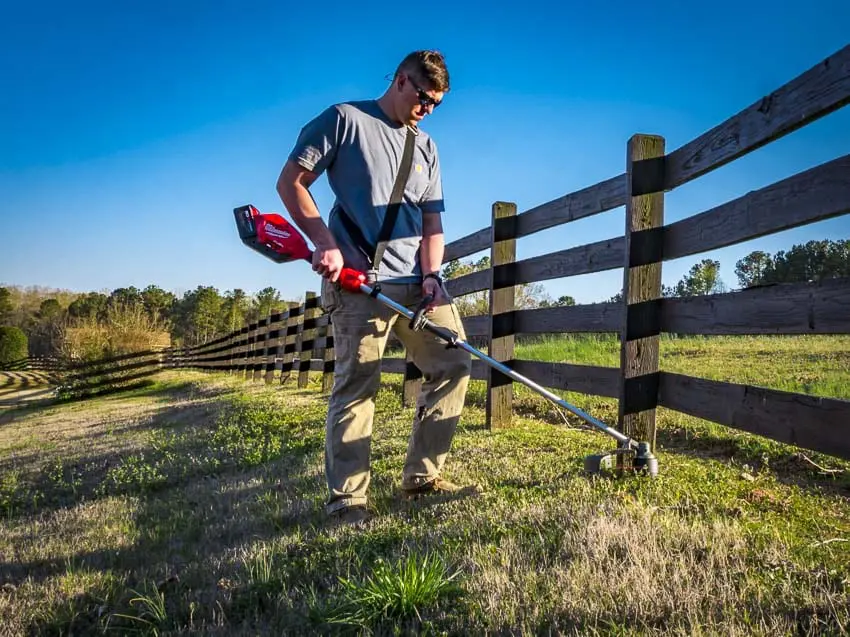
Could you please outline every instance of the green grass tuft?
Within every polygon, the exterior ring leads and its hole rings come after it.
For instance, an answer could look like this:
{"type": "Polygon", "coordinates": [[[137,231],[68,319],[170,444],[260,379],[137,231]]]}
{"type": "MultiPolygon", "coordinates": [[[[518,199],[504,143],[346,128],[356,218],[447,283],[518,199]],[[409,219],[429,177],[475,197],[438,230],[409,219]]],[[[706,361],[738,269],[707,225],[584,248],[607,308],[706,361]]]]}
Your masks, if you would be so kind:
{"type": "Polygon", "coordinates": [[[432,554],[408,556],[391,563],[378,558],[372,571],[359,579],[339,577],[342,589],[340,601],[316,616],[326,623],[371,628],[388,621],[415,621],[420,625],[423,621],[423,612],[434,609],[441,600],[460,597],[464,590],[456,583],[460,575],[459,571],[450,572],[441,558],[432,554]]]}

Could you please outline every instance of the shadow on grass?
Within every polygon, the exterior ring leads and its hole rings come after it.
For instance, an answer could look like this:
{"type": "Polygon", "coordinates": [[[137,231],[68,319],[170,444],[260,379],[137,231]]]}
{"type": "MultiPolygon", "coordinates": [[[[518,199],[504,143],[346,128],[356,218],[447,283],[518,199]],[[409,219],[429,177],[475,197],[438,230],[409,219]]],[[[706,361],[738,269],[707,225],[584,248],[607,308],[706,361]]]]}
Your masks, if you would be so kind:
{"type": "Polygon", "coordinates": [[[727,435],[689,429],[664,427],[657,430],[657,445],[666,453],[736,464],[741,467],[749,467],[748,473],[769,472],[781,483],[820,493],[829,493],[846,497],[850,490],[850,470],[846,461],[808,450],[778,443],[749,434],[738,435],[734,429],[727,435]],[[841,468],[829,469],[839,464],[841,468]]]}
{"type": "MultiPolygon", "coordinates": [[[[662,454],[672,454],[749,466],[752,472],[769,471],[780,483],[796,486],[810,491],[845,496],[850,492],[850,464],[847,460],[777,442],[766,438],[706,422],[706,426],[684,427],[659,424],[656,433],[656,443],[662,454]],[[816,464],[826,469],[837,468],[823,472],[816,464]]],[[[554,426],[562,426],[555,419],[553,405],[543,397],[525,396],[514,400],[514,415],[551,421],[554,426]]],[[[612,417],[610,407],[602,406],[601,413],[598,404],[596,408],[582,407],[616,429],[616,405],[612,417]]],[[[470,390],[466,405],[486,409],[486,392],[479,387],[470,390]]],[[[571,420],[567,427],[572,430],[584,430],[598,434],[602,442],[606,439],[605,434],[571,416],[571,420]]],[[[463,429],[471,432],[487,430],[486,422],[479,423],[464,422],[463,429]]],[[[601,445],[600,452],[615,448],[618,444],[612,438],[609,446],[601,445]]],[[[673,422],[681,417],[678,413],[671,412],[673,422]]],[[[664,471],[662,459],[660,471],[664,471]]]]}

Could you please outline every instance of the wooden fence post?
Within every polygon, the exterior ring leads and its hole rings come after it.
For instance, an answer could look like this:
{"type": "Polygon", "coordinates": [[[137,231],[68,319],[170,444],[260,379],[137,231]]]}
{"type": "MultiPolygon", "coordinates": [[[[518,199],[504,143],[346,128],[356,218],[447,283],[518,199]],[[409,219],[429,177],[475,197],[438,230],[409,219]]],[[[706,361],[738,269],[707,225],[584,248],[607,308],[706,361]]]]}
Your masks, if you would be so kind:
{"type": "Polygon", "coordinates": [[[253,366],[253,372],[251,376],[251,381],[258,381],[263,378],[267,352],[270,315],[258,319],[258,325],[254,355],[253,366]]]}
{"type": "Polygon", "coordinates": [[[664,175],[665,139],[659,136],[638,134],[629,139],[627,150],[627,190],[625,240],[625,257],[623,287],[624,319],[621,330],[621,358],[618,427],[627,435],[640,441],[646,441],[655,449],[655,415],[658,402],[659,368],[660,304],[662,286],[664,175]]]}
{"type": "Polygon", "coordinates": [[[414,406],[420,391],[422,382],[422,373],[413,362],[409,353],[405,352],[405,356],[406,360],[402,392],[402,406],[407,407],[414,406]]]}
{"type": "Polygon", "coordinates": [[[319,298],[315,292],[307,291],[305,295],[305,308],[303,324],[299,346],[299,365],[298,388],[305,388],[308,386],[309,374],[312,358],[313,349],[317,331],[316,326],[317,319],[322,311],[319,305],[319,298]]]}
{"type": "Polygon", "coordinates": [[[283,353],[281,365],[280,384],[285,384],[290,378],[293,367],[300,323],[303,314],[304,304],[294,305],[289,307],[287,320],[285,327],[283,353]]]}
{"type": "Polygon", "coordinates": [[[239,331],[239,337],[237,341],[237,345],[234,349],[231,368],[234,375],[241,374],[242,366],[244,363],[244,354],[247,343],[249,325],[246,321],[239,331]]]}
{"type": "Polygon", "coordinates": [[[283,346],[285,344],[286,322],[288,315],[288,307],[272,315],[272,324],[275,329],[271,330],[269,334],[271,338],[269,349],[267,351],[267,356],[265,376],[265,383],[269,384],[273,383],[279,364],[282,360],[283,346]]]}
{"type": "MultiPolygon", "coordinates": [[[[497,202],[492,205],[491,246],[491,258],[492,276],[489,296],[490,302],[489,356],[497,361],[509,364],[514,356],[514,337],[513,314],[515,303],[514,263],[516,258],[516,204],[508,202],[497,202]]],[[[486,421],[490,430],[510,427],[512,418],[513,380],[490,367],[489,374],[486,408],[486,421]]]]}
{"type": "Polygon", "coordinates": [[[260,321],[258,320],[249,324],[248,343],[245,360],[245,367],[243,377],[244,380],[251,380],[253,376],[253,366],[256,347],[258,327],[259,327],[260,321]]]}

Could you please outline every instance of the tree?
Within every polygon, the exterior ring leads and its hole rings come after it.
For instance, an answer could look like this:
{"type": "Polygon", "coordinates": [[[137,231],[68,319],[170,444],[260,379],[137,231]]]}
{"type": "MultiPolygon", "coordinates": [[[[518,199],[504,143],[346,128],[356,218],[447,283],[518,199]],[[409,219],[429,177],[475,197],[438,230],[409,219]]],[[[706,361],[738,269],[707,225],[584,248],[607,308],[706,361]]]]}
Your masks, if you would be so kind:
{"type": "Polygon", "coordinates": [[[55,321],[61,318],[63,311],[58,301],[55,299],[49,298],[51,299],[45,299],[40,305],[37,315],[38,318],[43,321],[55,321]]]}
{"type": "Polygon", "coordinates": [[[26,334],[19,327],[5,326],[0,326],[0,368],[25,358],[28,356],[28,340],[26,334]]]}
{"type": "Polygon", "coordinates": [[[263,318],[274,312],[279,311],[285,307],[286,303],[281,300],[279,291],[272,287],[266,287],[258,292],[254,299],[251,315],[251,319],[255,320],[263,318]]]}
{"type": "Polygon", "coordinates": [[[805,244],[795,244],[788,252],[780,251],[774,256],[768,282],[775,283],[798,282],[812,282],[842,276],[850,276],[850,240],[838,241],[822,240],[820,241],[810,241],[805,244]]]}
{"type": "MultiPolygon", "coordinates": [[[[480,291],[454,298],[455,303],[461,316],[470,316],[485,315],[489,313],[489,296],[487,291],[480,291]]],[[[464,263],[456,259],[451,261],[444,266],[442,276],[445,280],[453,279],[490,268],[490,256],[484,256],[476,262],[464,263]]]]}
{"type": "MultiPolygon", "coordinates": [[[[489,313],[489,291],[481,291],[454,298],[461,316],[468,316],[485,315],[489,313]]],[[[537,282],[529,284],[522,284],[515,286],[515,304],[518,309],[527,309],[540,307],[546,298],[543,286],[537,282]]],[[[490,269],[491,263],[489,256],[483,256],[476,262],[463,263],[458,260],[452,260],[444,266],[442,273],[444,279],[452,279],[479,271],[490,269]]]]}
{"type": "Polygon", "coordinates": [[[692,267],[688,273],[676,285],[674,295],[680,297],[704,295],[724,292],[726,288],[720,278],[720,262],[712,259],[703,259],[692,267]]]}
{"type": "Polygon", "coordinates": [[[561,295],[557,300],[553,300],[547,297],[541,300],[538,307],[548,307],[571,306],[575,306],[576,304],[574,297],[567,295],[561,295]]]}
{"type": "Polygon", "coordinates": [[[192,346],[207,342],[219,334],[219,321],[222,299],[217,289],[210,286],[199,286],[194,290],[186,293],[182,299],[177,303],[177,319],[172,333],[176,340],[183,340],[183,345],[192,346]]]}
{"type": "Polygon", "coordinates": [[[68,313],[70,317],[78,319],[103,319],[106,311],[108,297],[101,293],[92,292],[83,295],[74,300],[68,307],[68,313]]]}
{"type": "Polygon", "coordinates": [[[232,332],[242,327],[246,321],[250,311],[250,306],[248,296],[244,290],[237,288],[233,290],[225,292],[224,298],[221,308],[220,325],[223,332],[228,333],[232,332]]]}
{"type": "Polygon", "coordinates": [[[772,266],[771,256],[767,253],[762,251],[755,251],[736,262],[735,272],[738,279],[739,287],[746,288],[762,284],[765,280],[765,278],[772,266]]]}
{"type": "Polygon", "coordinates": [[[140,294],[141,300],[149,317],[154,324],[160,324],[167,325],[170,319],[171,308],[175,302],[176,298],[174,294],[166,291],[154,285],[148,285],[140,294]]]}
{"type": "Polygon", "coordinates": [[[850,239],[834,241],[830,240],[813,240],[803,244],[795,244],[787,251],[782,250],[773,255],[759,251],[752,252],[737,262],[736,269],[741,287],[750,287],[763,284],[819,281],[832,278],[850,276],[850,239]]]}
{"type": "Polygon", "coordinates": [[[136,287],[132,286],[125,288],[118,288],[114,290],[108,298],[107,305],[110,307],[122,306],[128,308],[138,304],[143,304],[141,293],[136,287]]]}
{"type": "Polygon", "coordinates": [[[14,308],[11,297],[12,297],[11,292],[7,287],[0,287],[0,325],[6,324],[10,319],[14,308]]]}
{"type": "Polygon", "coordinates": [[[52,297],[41,301],[38,309],[25,328],[28,332],[29,348],[33,355],[45,356],[54,355],[58,352],[60,333],[65,313],[59,302],[52,297]]]}

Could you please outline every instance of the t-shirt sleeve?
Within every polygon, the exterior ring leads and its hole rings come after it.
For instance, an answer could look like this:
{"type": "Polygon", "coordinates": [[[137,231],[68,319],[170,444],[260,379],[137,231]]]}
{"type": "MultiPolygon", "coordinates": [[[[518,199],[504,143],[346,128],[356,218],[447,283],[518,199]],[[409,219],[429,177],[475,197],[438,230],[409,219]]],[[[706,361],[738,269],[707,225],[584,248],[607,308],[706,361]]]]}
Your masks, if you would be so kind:
{"type": "Polygon", "coordinates": [[[440,213],[446,210],[443,195],[439,154],[436,145],[433,140],[428,140],[432,151],[429,166],[429,182],[419,203],[421,209],[423,213],[440,213]]]}
{"type": "Polygon", "coordinates": [[[290,153],[289,158],[305,168],[317,174],[321,174],[328,168],[335,158],[339,145],[340,133],[342,126],[342,116],[339,110],[335,106],[331,106],[307,123],[301,130],[293,148],[290,153]]]}

